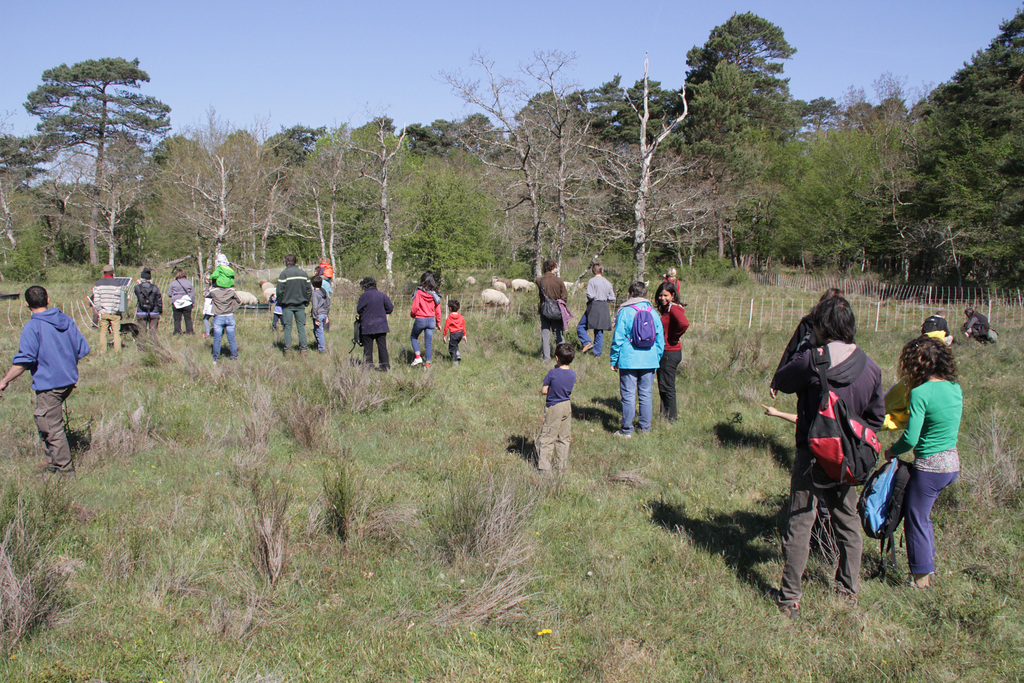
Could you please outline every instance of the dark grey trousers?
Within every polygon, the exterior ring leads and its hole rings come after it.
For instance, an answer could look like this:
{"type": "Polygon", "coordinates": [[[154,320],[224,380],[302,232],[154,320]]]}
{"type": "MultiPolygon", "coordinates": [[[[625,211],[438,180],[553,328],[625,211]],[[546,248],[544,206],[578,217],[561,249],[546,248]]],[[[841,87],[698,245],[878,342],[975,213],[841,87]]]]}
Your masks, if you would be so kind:
{"type": "Polygon", "coordinates": [[[802,595],[801,580],[809,557],[811,533],[816,517],[817,499],[823,499],[830,512],[839,555],[835,579],[840,590],[856,595],[858,591],[863,542],[859,517],[857,511],[858,489],[850,485],[831,488],[817,488],[807,473],[813,460],[809,451],[798,448],[792,472],[788,523],[783,539],[784,566],[780,594],[780,604],[797,605],[802,595]]]}

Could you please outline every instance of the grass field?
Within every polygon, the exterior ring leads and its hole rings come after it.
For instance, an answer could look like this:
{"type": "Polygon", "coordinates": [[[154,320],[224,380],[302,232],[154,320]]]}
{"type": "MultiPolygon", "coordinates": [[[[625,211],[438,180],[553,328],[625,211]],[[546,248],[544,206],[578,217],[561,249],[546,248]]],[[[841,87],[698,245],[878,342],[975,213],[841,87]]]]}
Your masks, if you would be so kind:
{"type": "MultiPolygon", "coordinates": [[[[997,347],[956,344],[966,401],[960,441],[963,474],[940,498],[934,513],[939,558],[934,590],[904,588],[905,554],[898,575],[880,579],[878,544],[866,542],[860,606],[852,610],[831,593],[831,567],[816,553],[807,569],[801,619],[790,622],[764,596],[782,572],[781,535],[793,448],[791,426],[761,415],[768,382],[790,332],[690,328],[680,369],[678,423],[656,421],[651,435],[624,441],[613,437],[619,418],[617,378],[604,359],[578,358],[569,473],[552,481],[540,478],[530,464],[543,418],[538,323],[529,316],[467,316],[469,337],[459,368],[436,356],[432,371],[407,367],[409,318],[398,304],[388,339],[395,367],[388,375],[350,367],[346,325],[329,332],[330,355],[281,358],[268,325],[246,327],[239,333],[240,361],[214,366],[202,338],[172,338],[167,315],[160,349],[89,356],[81,365],[82,378],[69,403],[71,425],[81,443],[77,481],[40,481],[32,472],[42,453],[32,418],[33,398],[26,375],[0,401],[0,519],[6,531],[0,563],[1,681],[359,681],[1020,680],[1024,674],[1024,469],[1019,330],[1001,329],[997,347]]],[[[860,333],[858,340],[893,382],[897,351],[916,330],[860,333]]],[[[0,329],[0,351],[6,363],[17,346],[18,330],[0,329]]],[[[72,285],[53,285],[54,298],[73,297],[72,285]]],[[[783,410],[796,406],[793,397],[779,397],[783,410]]]]}

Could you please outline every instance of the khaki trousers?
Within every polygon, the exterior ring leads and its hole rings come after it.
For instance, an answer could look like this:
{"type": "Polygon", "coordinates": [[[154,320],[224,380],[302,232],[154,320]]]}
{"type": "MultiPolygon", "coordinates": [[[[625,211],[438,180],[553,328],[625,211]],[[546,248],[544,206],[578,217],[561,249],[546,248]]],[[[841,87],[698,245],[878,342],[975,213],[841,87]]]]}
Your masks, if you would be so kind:
{"type": "Polygon", "coordinates": [[[70,448],[64,428],[62,409],[65,401],[74,389],[74,384],[66,387],[36,392],[36,408],[34,412],[34,416],[40,436],[46,448],[46,459],[51,467],[57,471],[73,471],[74,467],[72,462],[70,448]]]}
{"type": "Polygon", "coordinates": [[[541,433],[538,463],[538,469],[543,472],[550,472],[552,465],[552,452],[556,455],[555,467],[558,472],[564,472],[567,468],[569,449],[571,438],[571,402],[566,400],[545,408],[545,422],[541,433]]]}
{"type": "Polygon", "coordinates": [[[100,352],[104,354],[107,350],[107,336],[108,332],[112,334],[114,351],[118,352],[121,351],[122,347],[120,329],[120,323],[122,318],[120,313],[100,313],[100,352]]]}

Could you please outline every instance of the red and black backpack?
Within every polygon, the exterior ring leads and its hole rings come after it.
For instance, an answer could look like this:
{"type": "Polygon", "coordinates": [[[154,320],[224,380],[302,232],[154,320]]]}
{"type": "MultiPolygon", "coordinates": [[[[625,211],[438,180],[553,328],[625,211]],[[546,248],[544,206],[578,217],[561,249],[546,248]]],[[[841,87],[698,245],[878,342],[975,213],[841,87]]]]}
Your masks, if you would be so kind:
{"type": "Polygon", "coordinates": [[[851,414],[844,401],[831,390],[826,374],[831,364],[828,347],[825,345],[811,349],[811,359],[819,377],[821,388],[821,401],[809,427],[808,436],[809,448],[818,469],[824,474],[827,481],[822,482],[822,477],[815,477],[816,484],[828,486],[850,485],[859,486],[865,482],[874,468],[881,450],[878,435],[857,416],[851,414]]]}

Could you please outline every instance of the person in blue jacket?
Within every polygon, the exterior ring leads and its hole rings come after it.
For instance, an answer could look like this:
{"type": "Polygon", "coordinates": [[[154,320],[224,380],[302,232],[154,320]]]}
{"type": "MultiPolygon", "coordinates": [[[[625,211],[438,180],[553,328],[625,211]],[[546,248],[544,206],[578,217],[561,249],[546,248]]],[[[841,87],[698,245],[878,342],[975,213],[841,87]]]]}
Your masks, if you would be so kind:
{"type": "Polygon", "coordinates": [[[22,332],[17,353],[13,356],[11,368],[0,381],[0,396],[11,382],[27,370],[33,375],[32,388],[36,393],[36,409],[34,415],[39,433],[46,447],[46,460],[42,471],[73,476],[74,468],[69,445],[63,424],[63,405],[79,380],[77,362],[89,353],[90,347],[72,319],[57,308],[49,308],[48,294],[42,286],[32,286],[25,291],[25,303],[32,313],[22,332]]]}
{"type": "Polygon", "coordinates": [[[660,317],[646,298],[647,288],[643,281],[635,281],[629,287],[627,300],[622,304],[617,313],[610,355],[611,368],[619,373],[622,417],[622,428],[617,434],[625,438],[631,438],[634,429],[633,420],[639,403],[639,428],[642,433],[650,432],[653,413],[653,389],[656,372],[659,368],[665,345],[665,336],[660,317]],[[641,310],[650,310],[656,333],[655,342],[649,348],[637,347],[632,337],[634,320],[641,310]]]}

